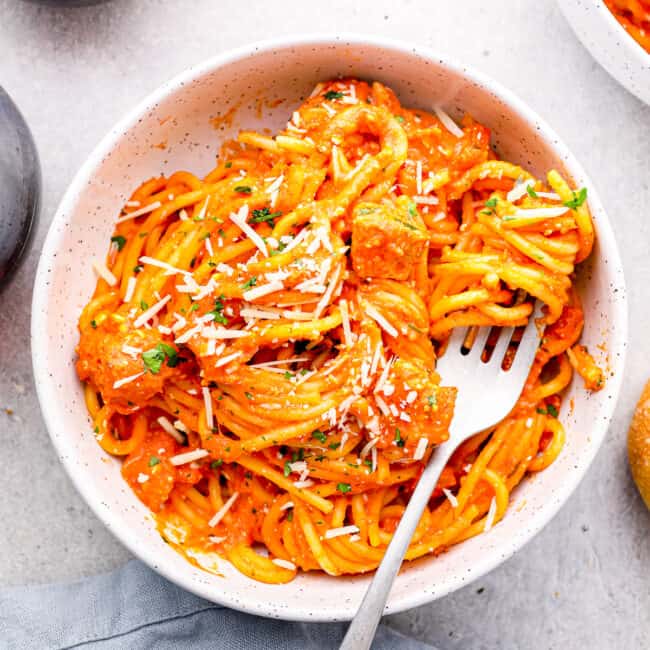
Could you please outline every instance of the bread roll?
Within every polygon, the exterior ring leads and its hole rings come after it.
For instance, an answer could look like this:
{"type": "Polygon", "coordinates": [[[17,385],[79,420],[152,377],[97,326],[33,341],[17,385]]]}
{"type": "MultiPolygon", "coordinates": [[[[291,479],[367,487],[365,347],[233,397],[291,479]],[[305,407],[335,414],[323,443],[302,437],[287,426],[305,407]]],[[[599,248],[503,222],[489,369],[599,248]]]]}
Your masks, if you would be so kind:
{"type": "Polygon", "coordinates": [[[647,507],[650,508],[650,380],[646,385],[637,404],[628,434],[628,454],[630,467],[633,478],[647,507]]]}

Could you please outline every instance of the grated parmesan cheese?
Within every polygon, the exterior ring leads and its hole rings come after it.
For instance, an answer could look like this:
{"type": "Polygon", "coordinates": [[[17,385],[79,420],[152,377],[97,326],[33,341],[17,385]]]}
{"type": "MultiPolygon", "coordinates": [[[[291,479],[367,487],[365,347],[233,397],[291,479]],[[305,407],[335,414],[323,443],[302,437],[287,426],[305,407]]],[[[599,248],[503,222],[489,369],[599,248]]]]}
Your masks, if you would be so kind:
{"type": "Polygon", "coordinates": [[[443,487],[442,491],[450,503],[453,508],[457,508],[458,506],[458,501],[455,495],[453,495],[449,489],[443,487]]]}
{"type": "Polygon", "coordinates": [[[324,536],[325,539],[330,539],[335,538],[341,536],[353,534],[358,534],[361,530],[355,525],[349,525],[340,527],[329,529],[325,531],[324,536]]]}
{"type": "Polygon", "coordinates": [[[204,449],[196,449],[191,451],[183,453],[170,457],[170,461],[174,466],[178,466],[196,461],[201,459],[209,455],[208,451],[204,449]]]}
{"type": "Polygon", "coordinates": [[[398,332],[396,328],[375,308],[371,305],[366,303],[364,307],[364,312],[371,318],[388,334],[392,337],[398,337],[398,332]]]}
{"type": "Polygon", "coordinates": [[[208,524],[211,527],[215,527],[222,519],[227,513],[239,496],[239,492],[235,491],[230,497],[224,504],[215,514],[209,521],[208,524]]]}
{"type": "Polygon", "coordinates": [[[493,526],[497,508],[496,500],[494,496],[491,501],[489,509],[486,518],[485,522],[484,531],[485,532],[489,531],[493,526]]]}
{"type": "Polygon", "coordinates": [[[113,273],[108,269],[105,263],[99,260],[93,259],[92,265],[97,274],[109,284],[109,286],[115,286],[117,283],[117,279],[113,273]]]}
{"type": "Polygon", "coordinates": [[[209,388],[205,386],[201,388],[205,407],[205,415],[207,427],[211,430],[213,426],[213,415],[212,400],[209,388]]]}
{"type": "Polygon", "coordinates": [[[136,380],[140,377],[146,373],[143,371],[138,373],[124,378],[119,380],[115,381],[113,385],[113,389],[117,389],[123,386],[136,380]]]}
{"type": "Polygon", "coordinates": [[[462,130],[458,126],[455,122],[441,107],[436,105],[433,109],[436,115],[440,121],[450,133],[460,139],[464,134],[462,130]]]}
{"type": "Polygon", "coordinates": [[[136,218],[145,214],[147,214],[157,209],[162,205],[160,201],[155,202],[136,210],[131,212],[117,219],[116,223],[118,224],[125,221],[136,218]]]}
{"type": "Polygon", "coordinates": [[[295,571],[296,569],[296,565],[290,561],[279,558],[275,558],[270,561],[276,565],[280,567],[284,568],[288,570],[295,571]]]}
{"type": "Polygon", "coordinates": [[[156,303],[151,307],[141,314],[134,322],[134,327],[138,328],[143,326],[165,306],[171,299],[171,295],[167,295],[156,303]]]}

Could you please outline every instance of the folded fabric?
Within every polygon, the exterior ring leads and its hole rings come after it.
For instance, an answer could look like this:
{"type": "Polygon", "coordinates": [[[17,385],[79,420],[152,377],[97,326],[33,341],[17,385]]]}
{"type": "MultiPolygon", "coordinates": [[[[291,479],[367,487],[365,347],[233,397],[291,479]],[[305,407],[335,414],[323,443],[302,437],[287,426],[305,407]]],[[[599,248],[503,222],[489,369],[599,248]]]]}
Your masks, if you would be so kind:
{"type": "MultiPolygon", "coordinates": [[[[0,647],[14,650],[78,648],[86,646],[103,650],[154,648],[160,650],[184,648],[250,650],[257,648],[267,648],[275,650],[297,650],[338,648],[347,626],[341,623],[295,623],[261,618],[219,606],[193,595],[169,582],[136,560],[111,573],[92,577],[73,583],[6,588],[0,591],[0,647]]],[[[406,637],[382,623],[372,646],[373,650],[434,650],[431,646],[406,637]]]]}

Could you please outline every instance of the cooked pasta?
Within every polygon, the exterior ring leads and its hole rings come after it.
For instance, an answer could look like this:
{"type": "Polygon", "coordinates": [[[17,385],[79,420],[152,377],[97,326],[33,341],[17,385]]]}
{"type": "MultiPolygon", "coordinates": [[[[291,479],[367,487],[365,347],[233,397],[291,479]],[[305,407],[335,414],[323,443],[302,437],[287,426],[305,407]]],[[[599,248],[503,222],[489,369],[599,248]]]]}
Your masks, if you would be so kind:
{"type": "Polygon", "coordinates": [[[501,327],[526,325],[535,299],[544,301],[545,334],[518,405],[500,424],[469,439],[455,452],[434,490],[406,555],[409,560],[440,551],[493,527],[506,513],[511,493],[526,475],[545,469],[561,451],[566,432],[557,418],[562,393],[576,369],[594,391],[603,386],[603,375],[579,340],[584,316],[572,283],[575,265],[589,256],[595,237],[584,190],[576,190],[555,170],[542,182],[517,165],[498,160],[490,147],[490,131],[467,115],[460,126],[438,107],[431,113],[403,108],[392,91],[383,85],[347,79],[320,83],[276,137],[245,131],[221,148],[217,166],[203,179],[185,170],[148,180],[134,192],[118,218],[106,260],[96,262],[97,290],[79,318],[78,370],[98,443],[107,453],[124,458],[122,476],[155,515],[161,535],[192,561],[213,569],[214,557],[225,557],[246,576],[269,583],[287,583],[300,571],[322,570],[332,575],[364,573],[376,569],[423,467],[436,446],[447,439],[457,388],[441,386],[434,366],[453,327],[475,327],[493,326],[485,355],[501,327]]]}
{"type": "Polygon", "coordinates": [[[650,2],[647,0],[604,0],[607,7],[618,21],[631,36],[648,52],[650,52],[650,2]]]}

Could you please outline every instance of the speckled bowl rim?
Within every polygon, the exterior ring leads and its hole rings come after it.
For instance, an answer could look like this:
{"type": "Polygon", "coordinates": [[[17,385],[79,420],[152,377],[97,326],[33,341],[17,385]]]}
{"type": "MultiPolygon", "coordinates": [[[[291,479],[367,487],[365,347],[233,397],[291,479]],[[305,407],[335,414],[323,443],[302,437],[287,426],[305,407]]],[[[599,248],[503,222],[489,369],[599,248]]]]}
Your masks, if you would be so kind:
{"type": "Polygon", "coordinates": [[[559,6],[574,33],[593,57],[615,80],[644,103],[650,104],[650,54],[630,35],[607,7],[602,0],[557,0],[559,6]],[[593,32],[589,30],[590,21],[575,20],[581,11],[583,16],[585,11],[591,11],[596,16],[599,31],[593,32]]]}
{"type": "MultiPolygon", "coordinates": [[[[61,439],[54,433],[57,427],[50,404],[56,399],[55,378],[50,376],[41,360],[47,359],[46,313],[40,306],[49,304],[48,274],[58,251],[62,248],[66,223],[77,198],[100,163],[126,131],[160,101],[180,86],[190,84],[219,67],[261,52],[270,52],[275,49],[305,46],[325,47],[354,45],[376,47],[428,60],[482,87],[499,98],[529,123],[535,124],[539,133],[563,162],[570,174],[588,187],[590,204],[599,214],[599,242],[608,253],[611,274],[619,291],[618,300],[612,302],[615,348],[610,350],[615,371],[608,384],[611,397],[608,409],[602,408],[591,432],[592,443],[576,461],[574,469],[545,505],[530,513],[525,531],[513,536],[508,543],[491,548],[471,566],[465,567],[451,579],[430,589],[415,590],[388,601],[384,614],[392,614],[422,605],[457,590],[484,575],[509,558],[540,531],[561,508],[583,477],[603,441],[619,395],[623,374],[628,323],[625,285],[621,261],[611,227],[596,192],[584,171],[554,131],[515,95],[487,76],[426,48],[381,37],[347,33],[291,36],[257,42],[226,52],[188,69],[163,85],[142,101],[111,129],[82,166],[64,196],[50,227],[39,261],[33,293],[31,335],[33,368],[37,393],[45,422],[59,457],[75,486],[99,518],[133,554],[169,580],[199,596],[229,607],[261,616],[311,622],[349,620],[354,613],[342,603],[334,604],[325,612],[279,610],[270,603],[234,600],[226,590],[217,593],[204,584],[191,580],[189,575],[158,563],[155,554],[139,544],[139,536],[122,521],[119,513],[104,509],[77,474],[74,462],[61,439]]],[[[341,576],[343,586],[346,578],[341,576]]]]}

